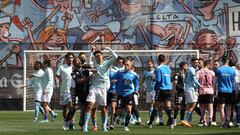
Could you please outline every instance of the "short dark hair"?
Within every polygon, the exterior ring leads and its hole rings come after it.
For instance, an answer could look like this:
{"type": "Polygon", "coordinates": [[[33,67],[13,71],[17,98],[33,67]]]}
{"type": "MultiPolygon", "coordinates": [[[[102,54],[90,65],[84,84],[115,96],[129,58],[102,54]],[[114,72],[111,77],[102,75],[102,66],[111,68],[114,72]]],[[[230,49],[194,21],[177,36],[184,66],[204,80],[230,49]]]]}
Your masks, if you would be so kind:
{"type": "Polygon", "coordinates": [[[160,63],[165,62],[166,58],[164,54],[160,54],[158,57],[159,64],[160,63]]]}
{"type": "Polygon", "coordinates": [[[154,64],[153,60],[149,59],[150,60],[146,61],[154,64]]]}
{"type": "Polygon", "coordinates": [[[51,67],[51,60],[49,59],[44,59],[43,65],[46,65],[47,67],[51,67]]]}
{"type": "Polygon", "coordinates": [[[194,56],[191,60],[191,62],[193,62],[199,59],[195,57],[194,56]]]}
{"type": "Polygon", "coordinates": [[[187,64],[187,62],[181,62],[179,65],[180,68],[184,68],[182,67],[187,64]]]}
{"type": "Polygon", "coordinates": [[[91,69],[91,66],[88,64],[84,64],[82,67],[82,68],[87,69],[91,69]]]}
{"type": "Polygon", "coordinates": [[[197,59],[200,61],[204,61],[204,59],[202,58],[197,59]]]}
{"type": "Polygon", "coordinates": [[[229,60],[229,65],[230,67],[235,66],[236,66],[236,62],[232,59],[229,60]]]}
{"type": "Polygon", "coordinates": [[[80,52],[79,54],[79,58],[81,55],[86,55],[87,57],[87,53],[83,52],[80,52]]]}
{"type": "Polygon", "coordinates": [[[211,60],[207,60],[205,61],[204,62],[204,67],[211,64],[211,60]]]}
{"type": "Polygon", "coordinates": [[[217,62],[219,63],[219,60],[215,60],[213,61],[214,63],[217,62]]]}
{"type": "Polygon", "coordinates": [[[71,55],[75,58],[75,56],[72,52],[68,52],[65,56],[65,60],[66,59],[71,55]]]}
{"type": "Polygon", "coordinates": [[[42,62],[38,61],[35,61],[35,64],[39,64],[41,69],[43,68],[43,66],[42,62]]]}
{"type": "Polygon", "coordinates": [[[96,52],[95,50],[93,54],[94,56],[99,53],[102,55],[103,54],[102,51],[98,50],[96,50],[96,52]]]}

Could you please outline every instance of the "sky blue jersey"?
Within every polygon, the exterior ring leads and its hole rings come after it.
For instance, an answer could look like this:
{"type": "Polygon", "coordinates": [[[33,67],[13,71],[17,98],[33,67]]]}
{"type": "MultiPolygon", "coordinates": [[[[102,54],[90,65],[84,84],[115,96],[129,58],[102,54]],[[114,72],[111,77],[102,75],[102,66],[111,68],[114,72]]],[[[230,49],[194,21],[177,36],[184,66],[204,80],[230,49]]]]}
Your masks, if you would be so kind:
{"type": "Polygon", "coordinates": [[[116,86],[116,91],[117,95],[125,97],[126,96],[133,93],[134,92],[138,92],[139,88],[139,76],[133,71],[120,70],[121,71],[118,71],[114,77],[114,79],[118,80],[117,81],[116,86]]]}
{"type": "Polygon", "coordinates": [[[216,71],[216,75],[218,84],[218,91],[222,93],[232,93],[233,89],[232,91],[233,87],[233,83],[235,80],[236,73],[234,69],[228,66],[221,66],[223,67],[219,67],[216,71]]]}
{"type": "Polygon", "coordinates": [[[171,74],[171,69],[166,65],[161,65],[157,67],[154,72],[155,76],[155,89],[156,91],[161,90],[170,90],[168,91],[172,90],[171,74]]]}
{"type": "Polygon", "coordinates": [[[144,82],[146,86],[147,92],[151,92],[154,91],[155,82],[155,78],[154,69],[152,70],[148,71],[150,70],[146,70],[143,72],[143,76],[144,82]]]}

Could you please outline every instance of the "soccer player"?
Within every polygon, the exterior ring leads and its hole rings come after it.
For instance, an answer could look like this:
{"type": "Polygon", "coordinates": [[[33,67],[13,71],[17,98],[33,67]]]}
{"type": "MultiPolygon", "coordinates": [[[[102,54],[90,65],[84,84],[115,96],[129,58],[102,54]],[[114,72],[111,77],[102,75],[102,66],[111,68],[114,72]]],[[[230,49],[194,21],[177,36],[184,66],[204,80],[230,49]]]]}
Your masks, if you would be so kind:
{"type": "Polygon", "coordinates": [[[204,68],[201,69],[197,71],[196,76],[199,82],[202,87],[199,88],[199,102],[202,116],[201,117],[203,122],[203,126],[207,126],[206,113],[207,110],[209,114],[208,123],[208,125],[211,126],[213,113],[213,103],[214,85],[214,79],[215,73],[211,70],[211,62],[210,60],[206,60],[204,63],[204,68]]]}
{"type": "MultiPolygon", "coordinates": [[[[215,84],[214,91],[215,92],[214,95],[213,112],[212,122],[211,125],[213,126],[217,126],[216,118],[216,114],[218,103],[218,99],[217,94],[218,90],[217,92],[217,86],[216,88],[217,84],[215,84]]],[[[213,65],[213,70],[215,74],[217,69],[219,66],[220,68],[220,64],[218,60],[214,60],[213,65]]],[[[217,83],[216,81],[215,83],[217,83]]]]}
{"type": "Polygon", "coordinates": [[[116,87],[118,98],[119,99],[121,103],[120,104],[121,108],[126,108],[127,112],[126,111],[125,124],[124,130],[128,132],[129,130],[129,128],[128,128],[131,116],[132,111],[132,107],[134,99],[134,94],[138,94],[139,82],[139,78],[137,74],[137,73],[134,72],[133,69],[134,62],[132,58],[126,58],[124,63],[126,69],[118,71],[114,77],[114,78],[116,81],[116,87]]]}
{"type": "Polygon", "coordinates": [[[70,90],[71,86],[71,82],[72,78],[71,74],[73,69],[72,65],[74,58],[74,54],[70,52],[65,55],[65,64],[58,67],[57,71],[56,72],[56,82],[60,82],[60,105],[63,105],[63,110],[62,114],[64,119],[64,124],[68,123],[65,121],[67,116],[67,111],[70,106],[71,108],[71,102],[72,102],[70,90]]]}
{"type": "Polygon", "coordinates": [[[185,104],[184,87],[184,75],[186,71],[188,68],[188,64],[185,62],[181,62],[179,66],[179,71],[175,74],[174,79],[174,89],[176,89],[175,101],[174,118],[174,124],[176,127],[176,119],[179,111],[180,109],[180,121],[184,120],[185,110],[185,104]]]}
{"type": "MultiPolygon", "coordinates": [[[[152,60],[148,60],[147,63],[147,67],[148,69],[143,72],[143,85],[145,88],[143,89],[146,89],[146,103],[148,104],[149,108],[148,112],[149,114],[149,119],[150,120],[150,117],[153,110],[153,106],[155,97],[155,93],[154,89],[155,83],[154,65],[154,62],[152,60]]],[[[149,121],[148,121],[147,123],[149,123],[149,121]]]]}
{"type": "Polygon", "coordinates": [[[92,109],[95,102],[97,101],[100,106],[101,110],[102,122],[103,125],[102,130],[105,132],[107,132],[107,107],[106,109],[107,103],[107,90],[109,89],[110,85],[109,74],[109,70],[114,62],[116,61],[117,57],[118,57],[116,53],[115,53],[109,48],[107,47],[103,48],[109,50],[111,54],[111,58],[107,60],[104,60],[103,55],[104,54],[100,51],[93,51],[94,48],[92,48],[90,59],[91,58],[93,54],[94,56],[96,61],[93,62],[93,66],[95,67],[97,72],[92,75],[91,80],[90,78],[91,84],[89,89],[89,93],[86,101],[88,102],[87,105],[86,112],[84,116],[84,123],[83,132],[88,132],[88,122],[90,117],[91,109],[92,109]]]}
{"type": "Polygon", "coordinates": [[[236,74],[234,69],[228,66],[229,62],[229,60],[227,57],[223,57],[222,60],[224,65],[220,67],[216,70],[216,74],[218,85],[218,89],[219,107],[221,122],[221,128],[226,128],[224,127],[230,128],[231,126],[229,125],[230,121],[231,113],[231,105],[233,102],[232,91],[233,93],[233,83],[235,80],[235,78],[236,74]]]}
{"type": "Polygon", "coordinates": [[[155,87],[154,87],[156,92],[155,99],[154,108],[151,114],[150,120],[148,126],[149,124],[149,128],[152,128],[152,124],[157,114],[157,108],[159,107],[159,103],[163,103],[165,111],[166,111],[168,118],[167,125],[169,125],[172,130],[174,127],[173,123],[174,121],[173,115],[172,100],[173,92],[172,88],[171,75],[171,69],[166,65],[166,59],[165,55],[161,54],[158,57],[159,65],[155,70],[154,72],[155,76],[155,87]]]}
{"type": "Polygon", "coordinates": [[[38,61],[36,61],[34,65],[34,69],[35,71],[31,76],[31,78],[27,85],[24,87],[28,87],[33,86],[34,88],[34,106],[35,104],[34,118],[33,122],[36,122],[38,118],[39,111],[41,112],[44,117],[45,115],[44,110],[40,103],[41,103],[42,93],[43,93],[42,88],[42,82],[44,74],[44,71],[42,69],[42,63],[38,61]]]}
{"type": "Polygon", "coordinates": [[[119,57],[118,57],[117,61],[117,65],[112,67],[110,70],[109,74],[110,82],[110,87],[107,92],[107,105],[111,110],[110,127],[111,130],[114,129],[114,124],[116,120],[117,114],[117,102],[116,85],[116,79],[115,81],[114,77],[119,70],[122,70],[120,69],[124,66],[120,66],[119,68],[119,64],[123,65],[123,58],[119,57]]]}
{"type": "Polygon", "coordinates": [[[45,59],[43,63],[44,70],[43,85],[43,94],[42,101],[45,112],[44,120],[40,122],[48,122],[48,114],[50,113],[52,117],[52,122],[57,116],[57,114],[49,107],[49,103],[50,103],[53,92],[54,82],[54,76],[53,71],[51,67],[51,60],[45,59]]]}
{"type": "Polygon", "coordinates": [[[181,121],[181,125],[186,125],[184,126],[192,127],[192,113],[195,108],[196,104],[198,100],[198,94],[197,90],[199,86],[201,86],[198,81],[196,77],[196,71],[198,64],[198,59],[196,58],[192,58],[191,63],[191,65],[188,69],[185,74],[184,81],[184,90],[185,100],[187,115],[186,113],[185,117],[183,121],[181,121]]]}

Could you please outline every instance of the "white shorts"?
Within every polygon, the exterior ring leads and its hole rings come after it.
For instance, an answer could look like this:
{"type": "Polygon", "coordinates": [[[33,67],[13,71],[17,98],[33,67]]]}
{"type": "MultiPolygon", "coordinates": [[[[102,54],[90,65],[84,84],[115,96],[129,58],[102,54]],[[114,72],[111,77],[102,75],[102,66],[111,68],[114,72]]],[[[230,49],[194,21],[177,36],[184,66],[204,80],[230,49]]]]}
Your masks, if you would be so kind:
{"type": "Polygon", "coordinates": [[[105,88],[98,88],[94,86],[90,86],[89,93],[86,100],[88,102],[94,103],[96,102],[101,106],[106,106],[107,104],[107,89],[105,88]]]}
{"type": "Polygon", "coordinates": [[[194,90],[186,90],[184,91],[185,99],[185,104],[192,103],[196,103],[198,100],[198,93],[194,90]]]}
{"type": "Polygon", "coordinates": [[[67,92],[63,92],[65,93],[60,93],[60,105],[66,105],[72,102],[71,95],[71,93],[67,92]]]}
{"type": "Polygon", "coordinates": [[[150,91],[152,92],[146,92],[146,103],[151,103],[155,101],[155,97],[156,93],[155,91],[150,91]]]}
{"type": "Polygon", "coordinates": [[[45,102],[50,103],[52,95],[53,95],[53,92],[47,92],[46,94],[42,96],[42,102],[45,102]]]}
{"type": "Polygon", "coordinates": [[[37,91],[39,92],[34,92],[34,100],[37,101],[41,102],[42,96],[42,91],[37,91]]]}

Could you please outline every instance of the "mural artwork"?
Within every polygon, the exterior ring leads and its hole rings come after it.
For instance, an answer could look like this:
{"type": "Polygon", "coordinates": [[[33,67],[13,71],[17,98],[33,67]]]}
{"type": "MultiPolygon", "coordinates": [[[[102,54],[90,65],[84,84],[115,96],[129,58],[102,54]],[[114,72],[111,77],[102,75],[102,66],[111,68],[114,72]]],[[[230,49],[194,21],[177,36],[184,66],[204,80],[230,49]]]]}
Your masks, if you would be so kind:
{"type": "Polygon", "coordinates": [[[238,56],[240,48],[238,43],[240,42],[240,0],[60,0],[0,0],[0,64],[1,70],[6,67],[11,68],[23,68],[23,50],[88,50],[93,46],[99,49],[105,46],[109,46],[113,49],[124,50],[174,50],[199,49],[202,57],[211,58],[214,60],[221,60],[222,56],[227,56],[236,63],[239,63],[238,56]]]}

